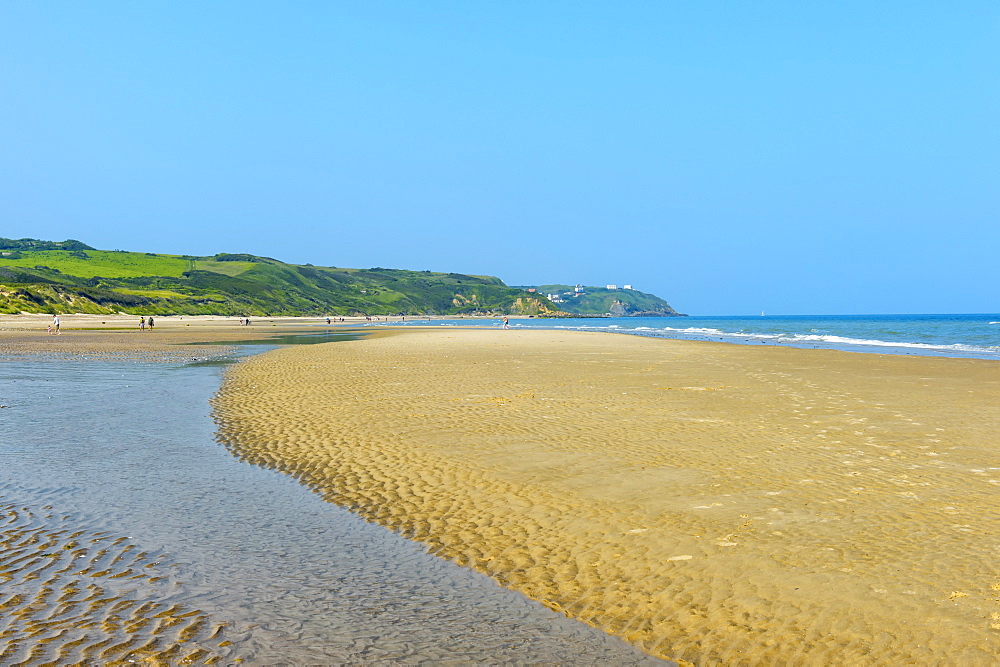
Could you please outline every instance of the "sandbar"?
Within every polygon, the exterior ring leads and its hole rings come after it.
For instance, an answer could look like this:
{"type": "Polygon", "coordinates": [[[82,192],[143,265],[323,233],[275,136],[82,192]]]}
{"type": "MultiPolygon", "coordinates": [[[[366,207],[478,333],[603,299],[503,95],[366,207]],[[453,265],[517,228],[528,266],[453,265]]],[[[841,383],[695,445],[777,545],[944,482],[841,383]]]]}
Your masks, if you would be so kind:
{"type": "Polygon", "coordinates": [[[331,329],[311,318],[254,321],[253,327],[241,327],[236,318],[157,318],[156,332],[140,332],[131,318],[63,316],[63,336],[45,334],[51,316],[0,317],[0,373],[4,378],[0,415],[7,427],[0,455],[7,474],[0,488],[0,660],[13,663],[142,662],[152,664],[239,662],[312,664],[433,661],[585,661],[621,664],[654,662],[617,639],[558,616],[472,572],[422,553],[420,547],[320,500],[279,475],[242,464],[212,442],[213,425],[204,408],[233,352],[229,345],[198,345],[261,339],[272,345],[292,342],[284,334],[312,334],[302,342],[358,336],[354,329],[331,329]],[[186,364],[222,356],[224,364],[186,364]]]}
{"type": "Polygon", "coordinates": [[[1000,419],[1000,364],[991,361],[881,355],[664,340],[602,333],[450,329],[396,331],[346,342],[279,349],[243,361],[231,369],[213,405],[221,437],[232,452],[250,462],[284,471],[338,504],[426,545],[430,551],[492,576],[502,584],[634,644],[654,656],[697,663],[991,663],[1000,659],[1000,452],[995,432],[1000,419]]]}

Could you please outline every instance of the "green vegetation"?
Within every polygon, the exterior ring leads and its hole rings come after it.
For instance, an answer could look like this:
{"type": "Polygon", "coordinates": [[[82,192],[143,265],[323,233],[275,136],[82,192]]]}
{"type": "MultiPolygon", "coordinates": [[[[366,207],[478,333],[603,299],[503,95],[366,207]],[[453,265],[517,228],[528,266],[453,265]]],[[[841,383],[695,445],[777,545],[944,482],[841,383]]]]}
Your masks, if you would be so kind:
{"type": "Polygon", "coordinates": [[[117,279],[132,278],[153,275],[179,278],[189,269],[190,261],[179,256],[111,251],[89,250],[77,251],[54,250],[20,251],[17,259],[2,255],[4,251],[0,249],[0,265],[28,269],[40,266],[55,269],[64,274],[84,278],[92,278],[96,276],[117,279]]]}
{"type": "Polygon", "coordinates": [[[18,239],[11,239],[0,237],[0,250],[59,250],[80,251],[93,250],[93,248],[81,242],[71,239],[61,242],[44,241],[30,238],[18,239]]]}
{"type": "Polygon", "coordinates": [[[274,259],[245,254],[226,254],[202,257],[97,250],[78,241],[51,242],[28,239],[13,240],[0,238],[0,312],[97,313],[272,315],[520,314],[530,315],[555,313],[556,309],[546,298],[507,286],[496,277],[377,268],[357,269],[291,265],[274,259]]]}
{"type": "Polygon", "coordinates": [[[654,295],[631,289],[618,289],[610,290],[602,287],[584,286],[582,294],[575,292],[575,286],[552,284],[554,285],[524,286],[520,289],[536,289],[539,295],[558,294],[561,300],[552,302],[558,309],[567,313],[585,315],[642,316],[682,316],[669,303],[654,295]]]}

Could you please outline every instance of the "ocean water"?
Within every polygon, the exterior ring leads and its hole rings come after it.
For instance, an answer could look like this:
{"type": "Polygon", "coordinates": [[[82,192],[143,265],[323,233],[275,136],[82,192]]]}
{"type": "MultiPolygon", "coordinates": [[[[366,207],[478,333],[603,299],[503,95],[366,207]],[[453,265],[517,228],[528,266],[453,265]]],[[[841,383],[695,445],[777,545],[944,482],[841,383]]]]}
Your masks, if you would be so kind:
{"type": "MultiPolygon", "coordinates": [[[[753,345],[775,345],[805,348],[824,348],[870,353],[965,357],[1000,360],[1000,314],[971,314],[967,315],[876,315],[768,316],[743,317],[729,316],[700,316],[665,318],[628,317],[624,318],[528,319],[511,320],[511,328],[532,328],[601,331],[675,339],[706,340],[753,345]]],[[[415,326],[456,326],[501,327],[501,321],[474,319],[432,320],[411,319],[404,322],[379,322],[372,325],[415,326]]]]}

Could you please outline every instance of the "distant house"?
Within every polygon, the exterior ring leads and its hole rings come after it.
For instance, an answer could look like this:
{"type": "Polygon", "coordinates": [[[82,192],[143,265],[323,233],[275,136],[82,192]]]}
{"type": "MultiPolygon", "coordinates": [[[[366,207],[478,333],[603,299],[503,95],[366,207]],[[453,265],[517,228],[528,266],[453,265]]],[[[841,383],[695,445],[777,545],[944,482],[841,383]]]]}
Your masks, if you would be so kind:
{"type": "Polygon", "coordinates": [[[623,289],[629,290],[633,290],[634,289],[632,285],[628,284],[624,285],[623,284],[623,289]]]}
{"type": "Polygon", "coordinates": [[[584,292],[583,286],[581,284],[577,284],[574,289],[574,293],[580,294],[584,292]]]}
{"type": "Polygon", "coordinates": [[[536,292],[536,288],[529,288],[528,287],[527,292],[531,293],[535,293],[536,292]]]}
{"type": "Polygon", "coordinates": [[[608,284],[607,286],[606,284],[606,289],[611,290],[616,290],[618,289],[617,285],[613,284],[608,284]]]}
{"type": "Polygon", "coordinates": [[[555,294],[548,294],[546,295],[549,300],[554,303],[561,303],[564,301],[558,293],[555,294]]]}

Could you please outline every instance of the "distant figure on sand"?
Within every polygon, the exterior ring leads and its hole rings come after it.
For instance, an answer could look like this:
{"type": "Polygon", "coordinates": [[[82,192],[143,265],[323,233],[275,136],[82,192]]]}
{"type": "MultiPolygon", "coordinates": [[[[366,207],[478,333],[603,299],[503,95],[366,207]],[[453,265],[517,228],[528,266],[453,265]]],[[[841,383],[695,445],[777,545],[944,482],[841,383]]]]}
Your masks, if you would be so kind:
{"type": "Polygon", "coordinates": [[[330,325],[331,323],[331,318],[327,317],[326,320],[327,325],[330,325]]]}
{"type": "Polygon", "coordinates": [[[61,335],[60,325],[61,326],[59,315],[55,314],[53,318],[52,327],[54,331],[55,335],[61,335]]]}
{"type": "Polygon", "coordinates": [[[140,317],[139,323],[139,327],[140,331],[144,331],[145,329],[145,319],[144,317],[140,317]]]}
{"type": "Polygon", "coordinates": [[[151,315],[148,319],[148,326],[151,332],[154,326],[154,321],[151,315]]]}
{"type": "Polygon", "coordinates": [[[503,329],[509,329],[509,321],[507,316],[503,317],[503,329]]]}

